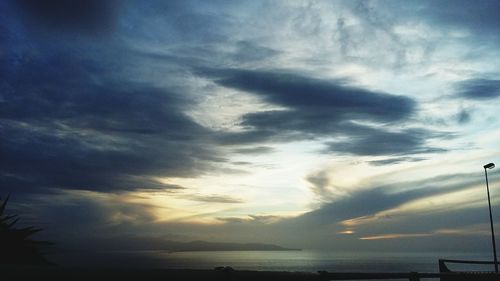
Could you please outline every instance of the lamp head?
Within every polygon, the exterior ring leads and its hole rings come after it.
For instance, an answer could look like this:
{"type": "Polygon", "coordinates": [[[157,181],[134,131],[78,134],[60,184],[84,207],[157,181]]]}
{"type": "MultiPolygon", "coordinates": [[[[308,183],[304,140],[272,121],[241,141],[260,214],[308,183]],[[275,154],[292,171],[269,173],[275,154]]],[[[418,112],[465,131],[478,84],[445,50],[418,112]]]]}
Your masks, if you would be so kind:
{"type": "Polygon", "coordinates": [[[485,169],[492,169],[496,166],[495,165],[494,163],[490,163],[483,166],[485,169]]]}

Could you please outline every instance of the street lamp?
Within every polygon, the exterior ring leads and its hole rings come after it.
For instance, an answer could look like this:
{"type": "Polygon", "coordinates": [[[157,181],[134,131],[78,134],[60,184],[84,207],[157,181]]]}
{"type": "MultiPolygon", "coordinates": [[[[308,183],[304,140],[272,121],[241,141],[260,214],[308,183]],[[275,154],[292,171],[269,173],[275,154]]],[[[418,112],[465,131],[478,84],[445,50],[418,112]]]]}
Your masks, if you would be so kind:
{"type": "Polygon", "coordinates": [[[490,199],[489,187],[488,180],[487,169],[492,169],[496,166],[495,165],[494,163],[490,163],[483,166],[484,167],[486,182],[489,210],[490,222],[492,237],[492,242],[493,248],[494,260],[495,272],[498,273],[498,265],[497,260],[496,247],[494,231],[492,215],[490,199]]]}

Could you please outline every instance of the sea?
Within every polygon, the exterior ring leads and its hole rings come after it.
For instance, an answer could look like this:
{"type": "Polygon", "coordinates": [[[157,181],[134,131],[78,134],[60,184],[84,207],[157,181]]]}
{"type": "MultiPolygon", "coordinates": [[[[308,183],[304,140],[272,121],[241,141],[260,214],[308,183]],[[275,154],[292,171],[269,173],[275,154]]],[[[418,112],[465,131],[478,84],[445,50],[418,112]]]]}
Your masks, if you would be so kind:
{"type": "MultiPolygon", "coordinates": [[[[229,266],[236,270],[282,271],[299,272],[315,272],[319,271],[340,272],[439,272],[438,259],[492,260],[492,253],[423,252],[415,253],[393,252],[346,252],[303,250],[301,251],[217,251],[183,252],[153,251],[125,251],[119,252],[115,251],[101,252],[67,252],[48,255],[51,261],[59,265],[69,267],[110,268],[147,268],[170,269],[211,269],[222,266],[229,266]]],[[[493,265],[470,265],[448,264],[449,268],[453,270],[476,271],[493,271],[493,265]]]]}

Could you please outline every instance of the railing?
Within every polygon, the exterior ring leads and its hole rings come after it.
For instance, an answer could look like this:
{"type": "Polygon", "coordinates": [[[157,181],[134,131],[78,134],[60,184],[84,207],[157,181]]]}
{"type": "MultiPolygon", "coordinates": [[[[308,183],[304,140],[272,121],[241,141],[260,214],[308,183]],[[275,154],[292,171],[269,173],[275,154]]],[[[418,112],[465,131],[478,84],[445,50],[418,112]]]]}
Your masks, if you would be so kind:
{"type": "Polygon", "coordinates": [[[492,272],[483,272],[479,273],[475,272],[458,272],[436,273],[431,273],[411,272],[409,273],[328,273],[320,276],[319,280],[393,280],[397,279],[401,280],[405,279],[411,281],[418,281],[424,279],[438,279],[442,281],[477,281],[475,280],[487,281],[500,280],[500,275],[492,272]]]}
{"type": "MultiPolygon", "coordinates": [[[[440,272],[453,272],[455,271],[451,271],[446,265],[446,263],[450,263],[467,264],[472,264],[489,265],[489,264],[493,265],[496,263],[492,261],[477,261],[465,260],[445,259],[439,259],[439,268],[440,272]]],[[[500,264],[500,263],[498,263],[496,264],[500,264]]]]}
{"type": "Polygon", "coordinates": [[[492,261],[477,261],[465,260],[443,259],[439,259],[439,271],[442,273],[453,273],[458,274],[458,278],[453,279],[450,277],[442,277],[440,281],[464,280],[500,280],[500,275],[491,271],[451,271],[445,263],[465,264],[486,265],[492,265],[496,264],[492,261]]]}

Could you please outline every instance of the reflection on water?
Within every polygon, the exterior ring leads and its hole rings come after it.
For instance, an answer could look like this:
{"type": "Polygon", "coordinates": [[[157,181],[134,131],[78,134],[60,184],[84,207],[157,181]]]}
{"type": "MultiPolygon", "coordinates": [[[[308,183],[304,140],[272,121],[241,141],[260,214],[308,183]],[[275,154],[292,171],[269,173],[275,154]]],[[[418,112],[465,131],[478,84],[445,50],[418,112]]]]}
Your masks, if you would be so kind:
{"type": "MultiPolygon", "coordinates": [[[[104,267],[170,268],[211,269],[218,266],[230,266],[235,269],[246,270],[296,271],[314,272],[321,270],[345,272],[438,272],[438,258],[457,259],[490,260],[492,254],[464,253],[379,253],[374,252],[366,253],[354,253],[311,251],[218,251],[196,252],[177,252],[171,253],[163,251],[136,251],[130,252],[71,253],[51,256],[57,264],[69,266],[104,267]]],[[[492,270],[492,266],[465,265],[449,265],[451,270],[492,270]]]]}
{"type": "Polygon", "coordinates": [[[319,270],[336,271],[386,271],[390,272],[407,271],[437,271],[437,262],[425,256],[412,256],[409,260],[406,254],[398,254],[352,253],[338,253],[314,251],[295,251],[293,252],[197,252],[175,253],[165,253],[161,254],[170,267],[179,268],[186,267],[195,264],[200,268],[213,268],[214,266],[223,265],[239,269],[259,270],[298,271],[310,271],[314,272],[319,270]]]}

